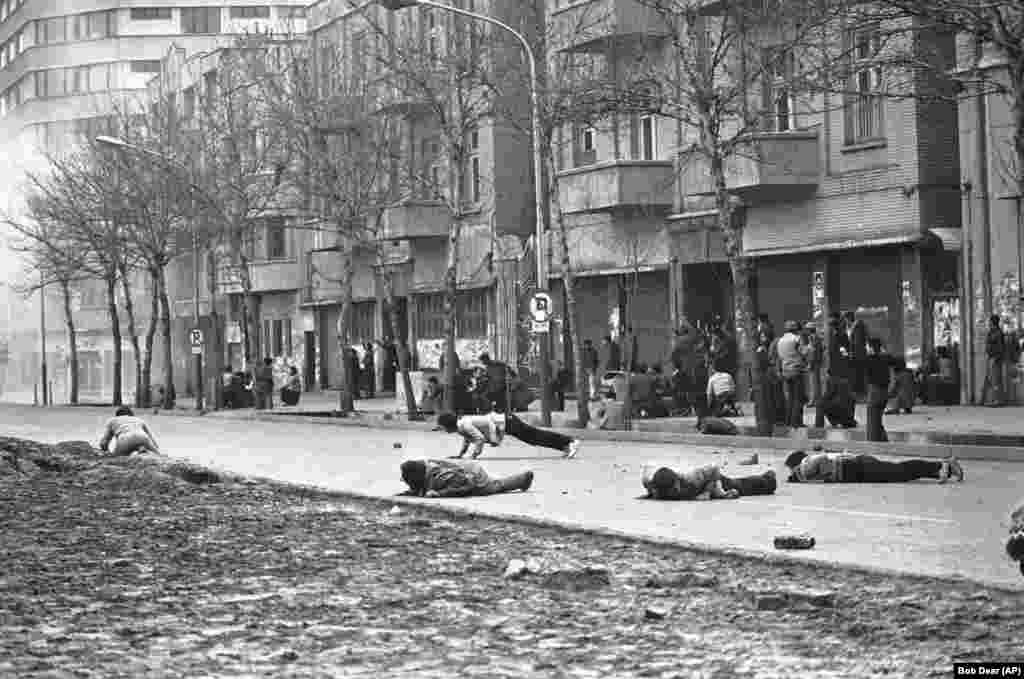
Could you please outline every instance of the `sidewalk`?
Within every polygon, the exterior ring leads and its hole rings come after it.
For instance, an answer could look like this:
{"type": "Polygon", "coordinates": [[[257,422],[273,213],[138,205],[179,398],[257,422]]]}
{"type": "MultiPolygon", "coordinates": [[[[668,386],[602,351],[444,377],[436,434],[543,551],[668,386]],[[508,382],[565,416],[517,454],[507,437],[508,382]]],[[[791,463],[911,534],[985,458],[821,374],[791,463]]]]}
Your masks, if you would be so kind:
{"type": "MultiPolygon", "coordinates": [[[[979,444],[984,446],[986,437],[1016,439],[1016,441],[1001,441],[996,444],[1024,447],[1024,406],[1009,406],[1003,407],[918,405],[911,414],[886,415],[883,424],[894,442],[923,443],[949,443],[940,437],[972,436],[982,440],[979,444]]],[[[293,414],[326,413],[337,409],[338,392],[334,391],[304,393],[298,407],[275,407],[272,412],[293,414]]],[[[693,416],[644,419],[633,420],[634,430],[644,432],[692,433],[698,418],[693,416]]],[[[395,397],[356,400],[357,411],[375,415],[397,413],[395,397]]],[[[552,413],[552,427],[567,427],[576,417],[576,401],[566,400],[566,410],[552,413]]],[[[863,428],[848,430],[825,427],[830,441],[863,441],[863,428]]],[[[740,405],[745,416],[730,419],[742,430],[756,428],[753,402],[745,402],[740,405]]],[[[805,411],[805,422],[809,429],[814,429],[815,410],[808,407],[805,411]]],[[[856,404],[856,418],[861,423],[866,422],[866,405],[856,404]]],[[[529,407],[529,412],[539,414],[541,404],[537,400],[529,407]]],[[[783,428],[779,427],[776,433],[777,437],[783,428]]]]}

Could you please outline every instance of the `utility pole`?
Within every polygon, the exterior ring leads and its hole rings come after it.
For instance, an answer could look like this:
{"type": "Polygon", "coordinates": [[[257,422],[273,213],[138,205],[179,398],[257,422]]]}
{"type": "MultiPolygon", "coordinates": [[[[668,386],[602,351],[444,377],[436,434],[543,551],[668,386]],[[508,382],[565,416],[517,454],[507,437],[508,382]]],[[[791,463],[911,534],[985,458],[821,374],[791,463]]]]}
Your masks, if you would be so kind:
{"type": "Polygon", "coordinates": [[[51,401],[51,396],[49,392],[47,361],[46,332],[45,299],[45,281],[41,272],[40,277],[40,325],[41,347],[41,364],[42,402],[44,406],[50,405],[51,401]]]}

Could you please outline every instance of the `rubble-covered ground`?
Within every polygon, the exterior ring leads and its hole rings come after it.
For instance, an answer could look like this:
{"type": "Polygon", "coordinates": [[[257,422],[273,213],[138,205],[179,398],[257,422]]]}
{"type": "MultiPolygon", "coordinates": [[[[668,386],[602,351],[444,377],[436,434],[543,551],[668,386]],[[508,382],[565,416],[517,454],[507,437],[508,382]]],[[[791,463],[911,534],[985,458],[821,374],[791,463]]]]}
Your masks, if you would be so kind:
{"type": "Polygon", "coordinates": [[[812,565],[780,565],[475,518],[458,518],[438,511],[351,500],[316,491],[223,478],[160,461],[92,457],[84,444],[53,448],[0,437],[0,677],[516,677],[947,677],[955,660],[1020,660],[1024,653],[1024,596],[972,585],[864,574],[812,565]],[[506,579],[503,574],[511,559],[528,560],[537,571],[506,579]]]}

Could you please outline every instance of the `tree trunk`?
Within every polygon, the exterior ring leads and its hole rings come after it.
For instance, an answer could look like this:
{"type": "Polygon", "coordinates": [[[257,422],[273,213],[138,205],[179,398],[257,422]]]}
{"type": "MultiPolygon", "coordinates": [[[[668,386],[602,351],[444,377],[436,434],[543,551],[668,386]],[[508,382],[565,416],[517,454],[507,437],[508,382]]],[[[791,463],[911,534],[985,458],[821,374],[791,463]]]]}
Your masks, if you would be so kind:
{"type": "Polygon", "coordinates": [[[164,342],[164,395],[163,408],[170,409],[174,407],[176,396],[174,384],[174,373],[171,319],[169,298],[166,286],[166,272],[162,265],[158,270],[160,311],[162,334],[164,342]]]}
{"type": "Polygon", "coordinates": [[[122,340],[119,315],[117,307],[116,294],[116,270],[106,272],[106,279],[108,310],[111,326],[111,333],[113,344],[113,388],[112,401],[114,405],[119,406],[123,404],[122,391],[122,369],[123,363],[122,340]]]}
{"type": "MultiPolygon", "coordinates": [[[[548,150],[545,154],[545,161],[549,183],[549,197],[548,204],[552,206],[550,213],[554,218],[560,248],[562,277],[566,303],[566,313],[568,317],[573,354],[575,388],[577,395],[577,420],[581,428],[586,428],[589,422],[590,387],[585,365],[577,302],[575,292],[575,278],[573,273],[564,216],[557,198],[557,182],[554,165],[553,155],[548,150]]],[[[540,244],[538,244],[536,256],[540,256],[540,244]]],[[[545,145],[550,150],[550,145],[545,145]]]]}
{"type": "Polygon", "coordinates": [[[409,354],[406,337],[400,331],[398,313],[394,300],[392,278],[390,272],[384,271],[382,275],[385,302],[388,308],[388,316],[392,335],[397,346],[397,355],[400,373],[405,393],[405,401],[409,421],[423,420],[423,416],[419,412],[409,373],[409,354]]]}
{"type": "Polygon", "coordinates": [[[79,401],[79,363],[77,345],[77,333],[72,311],[70,283],[66,280],[61,280],[60,283],[63,296],[66,327],[67,327],[69,348],[69,403],[76,406],[79,401]]]}
{"type": "Polygon", "coordinates": [[[252,292],[252,282],[248,259],[242,252],[243,245],[240,238],[235,238],[237,242],[233,244],[236,252],[236,264],[242,289],[241,322],[244,367],[248,368],[254,365],[254,359],[258,365],[261,358],[258,354],[259,321],[255,306],[255,297],[252,292]]]}
{"type": "MultiPolygon", "coordinates": [[[[219,409],[223,399],[223,386],[221,377],[224,367],[224,349],[222,341],[222,329],[217,309],[217,294],[216,257],[213,246],[207,251],[208,273],[207,280],[210,303],[209,312],[211,337],[209,341],[209,349],[207,353],[209,360],[208,366],[209,374],[213,376],[213,409],[219,409]]],[[[207,408],[211,408],[208,402],[207,408]]]]}
{"type": "Polygon", "coordinates": [[[150,299],[150,316],[145,338],[145,347],[141,379],[142,399],[142,407],[150,407],[152,403],[152,372],[154,345],[155,337],[159,320],[159,275],[155,268],[150,268],[149,272],[152,289],[150,299]]]}
{"type": "MultiPolygon", "coordinates": [[[[451,160],[456,170],[456,177],[452,187],[453,214],[449,230],[446,266],[444,278],[444,333],[446,342],[445,351],[444,390],[443,405],[445,412],[456,413],[456,375],[458,364],[456,348],[457,320],[457,303],[458,281],[457,276],[458,250],[461,228],[462,196],[462,186],[465,172],[460,154],[456,149],[451,160]]],[[[542,390],[548,385],[541,385],[542,390]]]]}
{"type": "MultiPolygon", "coordinates": [[[[717,154],[711,158],[711,173],[716,189],[715,197],[719,228],[724,236],[726,256],[729,262],[733,285],[734,307],[738,357],[737,382],[741,384],[748,374],[751,391],[756,395],[761,388],[761,377],[757,365],[755,336],[757,321],[752,260],[743,254],[742,235],[742,226],[737,222],[732,197],[727,190],[723,159],[717,154]]],[[[774,418],[774,413],[759,413],[758,418],[774,418]]],[[[759,423],[759,431],[768,431],[767,423],[759,423]]]]}
{"type": "Polygon", "coordinates": [[[354,258],[352,239],[343,234],[342,243],[339,247],[342,277],[340,281],[341,292],[340,301],[340,309],[336,329],[339,352],[339,369],[340,385],[338,409],[342,413],[349,413],[354,410],[355,390],[359,386],[354,384],[356,377],[351,374],[349,356],[351,348],[350,327],[350,319],[352,311],[352,289],[354,258]]]}
{"type": "Polygon", "coordinates": [[[134,402],[137,407],[145,407],[145,403],[142,394],[142,359],[136,322],[131,286],[129,281],[127,268],[121,265],[119,270],[125,301],[125,308],[129,334],[132,347],[135,370],[135,395],[134,402]]]}

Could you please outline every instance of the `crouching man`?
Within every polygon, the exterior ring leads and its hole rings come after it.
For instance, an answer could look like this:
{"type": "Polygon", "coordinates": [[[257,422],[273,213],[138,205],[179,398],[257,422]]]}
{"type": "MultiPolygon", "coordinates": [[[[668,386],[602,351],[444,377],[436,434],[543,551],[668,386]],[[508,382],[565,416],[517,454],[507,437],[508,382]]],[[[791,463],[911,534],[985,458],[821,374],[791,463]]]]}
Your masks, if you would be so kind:
{"type": "Polygon", "coordinates": [[[525,492],[531,487],[534,476],[532,471],[527,471],[504,478],[496,479],[491,478],[479,463],[468,460],[442,460],[427,459],[406,461],[401,466],[402,479],[410,488],[399,495],[434,498],[439,497],[456,497],[483,496],[519,490],[525,492]]]}
{"type": "Polygon", "coordinates": [[[775,472],[770,470],[762,474],[738,478],[731,478],[723,474],[717,465],[708,465],[685,471],[678,471],[661,465],[645,464],[642,469],[642,483],[647,492],[647,498],[663,500],[735,499],[742,496],[774,494],[777,484],[775,472]]]}

